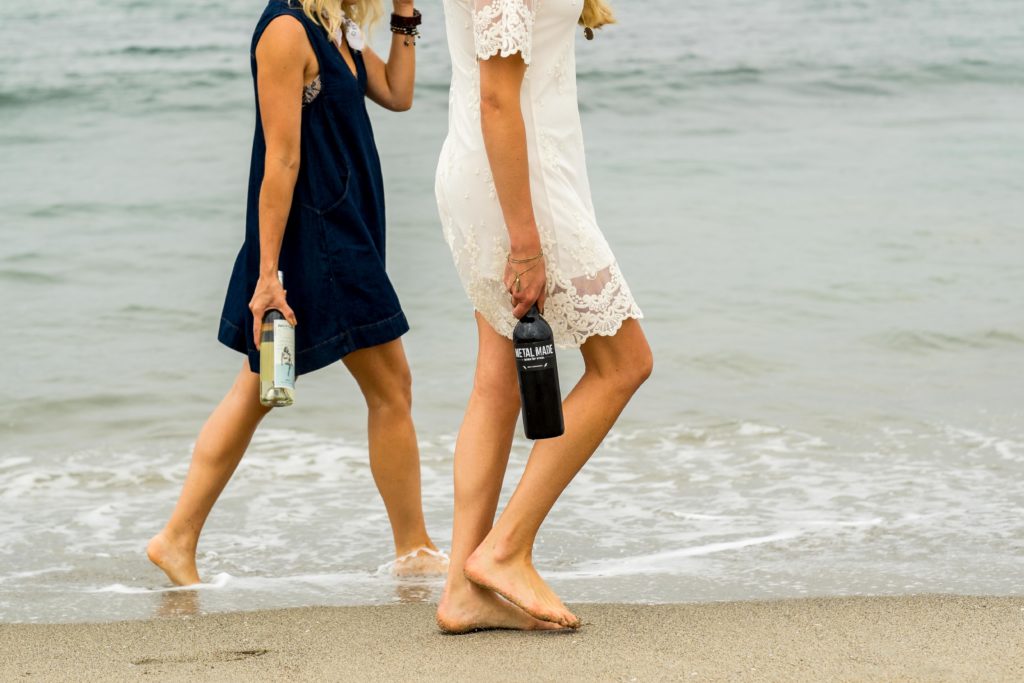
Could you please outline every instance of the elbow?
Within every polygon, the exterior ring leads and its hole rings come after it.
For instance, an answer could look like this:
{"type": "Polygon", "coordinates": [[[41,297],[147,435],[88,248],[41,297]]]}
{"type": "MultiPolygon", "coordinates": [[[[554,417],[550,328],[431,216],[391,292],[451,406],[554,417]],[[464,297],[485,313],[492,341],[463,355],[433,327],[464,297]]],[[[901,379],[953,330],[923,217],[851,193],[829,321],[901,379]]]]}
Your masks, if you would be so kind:
{"type": "Polygon", "coordinates": [[[407,100],[403,100],[393,101],[389,109],[394,112],[404,112],[408,111],[412,108],[413,102],[411,98],[407,100]]]}
{"type": "Polygon", "coordinates": [[[300,165],[300,156],[296,155],[280,159],[280,164],[281,168],[289,173],[297,173],[300,165]]]}
{"type": "Polygon", "coordinates": [[[276,152],[269,150],[266,156],[266,166],[268,171],[272,169],[288,174],[297,174],[301,161],[301,151],[297,150],[284,152],[278,151],[276,152]]]}
{"type": "Polygon", "coordinates": [[[505,93],[485,90],[481,92],[480,105],[480,114],[482,119],[487,120],[493,120],[507,115],[512,112],[521,114],[520,103],[518,97],[514,98],[505,93]]]}

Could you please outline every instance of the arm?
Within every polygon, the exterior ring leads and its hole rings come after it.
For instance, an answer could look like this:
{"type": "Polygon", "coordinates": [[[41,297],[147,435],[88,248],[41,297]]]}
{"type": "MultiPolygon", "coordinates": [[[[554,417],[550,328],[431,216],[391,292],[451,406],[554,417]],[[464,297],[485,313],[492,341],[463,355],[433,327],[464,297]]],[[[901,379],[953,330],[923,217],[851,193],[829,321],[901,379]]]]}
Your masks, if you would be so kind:
{"type": "MultiPolygon", "coordinates": [[[[411,108],[413,100],[415,73],[415,48],[413,42],[404,35],[393,33],[388,61],[386,63],[368,47],[364,51],[364,57],[367,73],[367,94],[370,99],[385,108],[394,111],[405,111],[411,108]]],[[[414,4],[413,0],[394,0],[394,12],[402,16],[413,17],[414,4]]]]}
{"type": "MultiPolygon", "coordinates": [[[[526,132],[520,103],[522,82],[527,66],[519,52],[507,57],[494,56],[480,61],[481,123],[483,138],[500,205],[509,235],[511,259],[526,259],[541,254],[541,244],[534,213],[529,178],[526,132]]],[[[546,295],[546,280],[544,258],[522,264],[506,264],[504,282],[512,295],[514,317],[521,318],[536,301],[542,309],[546,295]],[[522,273],[519,282],[522,288],[517,290],[514,281],[517,273],[522,273]]]]}
{"type": "Polygon", "coordinates": [[[258,347],[261,319],[268,309],[278,309],[294,326],[295,316],[285,300],[285,293],[277,277],[279,255],[291,205],[300,162],[301,116],[302,92],[307,72],[313,71],[316,60],[302,25],[292,17],[279,17],[267,27],[256,48],[257,74],[260,113],[266,145],[265,170],[259,197],[259,231],[260,253],[259,278],[249,307],[254,317],[254,339],[258,347]]]}

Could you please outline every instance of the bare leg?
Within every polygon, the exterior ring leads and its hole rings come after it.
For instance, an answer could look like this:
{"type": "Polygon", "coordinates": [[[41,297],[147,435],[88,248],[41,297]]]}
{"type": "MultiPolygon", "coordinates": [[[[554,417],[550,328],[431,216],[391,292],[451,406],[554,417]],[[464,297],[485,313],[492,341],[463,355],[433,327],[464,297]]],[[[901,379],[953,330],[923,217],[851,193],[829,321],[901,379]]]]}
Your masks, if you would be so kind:
{"type": "Polygon", "coordinates": [[[344,363],[358,383],[368,406],[368,434],[371,471],[386,508],[391,524],[396,554],[399,558],[416,553],[395,565],[395,574],[402,575],[443,574],[447,569],[447,561],[442,557],[421,550],[437,551],[426,530],[422,506],[419,450],[411,413],[412,398],[411,374],[401,341],[396,340],[385,344],[355,351],[344,358],[344,363]]]}
{"type": "Polygon", "coordinates": [[[653,362],[649,347],[637,321],[628,319],[614,337],[592,336],[582,347],[586,370],[583,376],[563,403],[566,431],[561,437],[536,442],[521,480],[502,515],[483,541],[465,563],[465,574],[474,583],[495,591],[535,617],[575,628],[580,622],[562,603],[533,567],[532,551],[537,532],[558,497],[600,444],[633,394],[650,374],[653,362]]]}
{"type": "Polygon", "coordinates": [[[190,467],[178,501],[165,528],[148,542],[147,551],[148,558],[164,571],[175,585],[188,585],[201,582],[195,564],[195,555],[200,533],[212,508],[240,461],[258,424],[270,410],[260,404],[258,396],[259,376],[251,371],[245,362],[232,387],[205,423],[196,442],[190,467]]]}
{"type": "Polygon", "coordinates": [[[479,587],[467,580],[463,573],[464,562],[491,530],[507,464],[519,410],[519,398],[511,342],[498,334],[477,314],[479,350],[473,388],[456,444],[454,469],[455,503],[451,563],[445,588],[437,613],[437,620],[441,629],[451,633],[459,633],[488,628],[534,629],[557,628],[556,625],[536,620],[490,591],[479,587]]]}

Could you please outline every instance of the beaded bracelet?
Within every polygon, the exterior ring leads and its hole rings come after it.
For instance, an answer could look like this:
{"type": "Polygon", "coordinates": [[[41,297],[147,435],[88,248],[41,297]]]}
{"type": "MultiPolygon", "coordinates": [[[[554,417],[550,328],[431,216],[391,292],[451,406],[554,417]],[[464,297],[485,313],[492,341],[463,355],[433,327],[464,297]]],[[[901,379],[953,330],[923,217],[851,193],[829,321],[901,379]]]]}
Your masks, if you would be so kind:
{"type": "Polygon", "coordinates": [[[409,46],[414,46],[417,44],[416,39],[421,36],[420,32],[416,28],[408,29],[392,27],[391,31],[396,34],[401,34],[406,36],[403,42],[404,45],[409,46]]]}

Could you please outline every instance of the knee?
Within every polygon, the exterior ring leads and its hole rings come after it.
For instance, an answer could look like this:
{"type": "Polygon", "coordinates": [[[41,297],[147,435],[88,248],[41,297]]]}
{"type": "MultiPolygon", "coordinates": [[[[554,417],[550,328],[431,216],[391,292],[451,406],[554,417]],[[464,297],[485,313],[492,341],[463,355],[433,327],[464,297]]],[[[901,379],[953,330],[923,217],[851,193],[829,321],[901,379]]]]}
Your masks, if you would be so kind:
{"type": "Polygon", "coordinates": [[[388,411],[411,412],[412,400],[412,375],[407,365],[399,368],[395,368],[385,382],[371,388],[364,388],[363,392],[369,411],[388,411]]]}
{"type": "Polygon", "coordinates": [[[599,370],[599,374],[607,381],[615,385],[615,391],[630,395],[636,392],[649,378],[653,371],[653,355],[648,347],[630,358],[618,363],[613,367],[599,370]]]}
{"type": "Polygon", "coordinates": [[[263,405],[261,401],[260,390],[260,379],[258,374],[250,371],[247,363],[236,378],[226,397],[228,401],[246,411],[252,411],[261,418],[272,411],[272,407],[263,405]]]}
{"type": "Polygon", "coordinates": [[[650,378],[653,372],[654,366],[654,360],[652,351],[648,347],[636,362],[633,372],[633,378],[636,389],[638,388],[650,378]]]}

